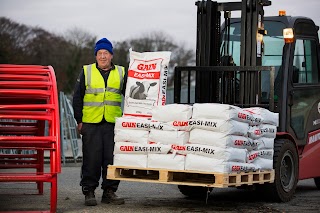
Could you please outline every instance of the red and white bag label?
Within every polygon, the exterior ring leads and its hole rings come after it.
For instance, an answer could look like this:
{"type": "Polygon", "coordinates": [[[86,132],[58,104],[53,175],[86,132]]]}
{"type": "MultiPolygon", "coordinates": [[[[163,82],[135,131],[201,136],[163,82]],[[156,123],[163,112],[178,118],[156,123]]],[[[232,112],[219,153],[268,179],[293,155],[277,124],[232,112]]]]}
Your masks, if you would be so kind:
{"type": "Polygon", "coordinates": [[[188,131],[190,130],[189,121],[182,121],[178,120],[180,121],[161,122],[155,121],[150,122],[150,129],[154,129],[168,131],[178,131],[176,130],[183,131],[188,131]]]}
{"type": "Polygon", "coordinates": [[[189,125],[191,126],[191,129],[201,129],[206,130],[223,133],[225,134],[246,136],[248,132],[249,127],[248,123],[241,122],[234,120],[211,119],[198,118],[200,119],[193,119],[189,121],[189,125]]]}
{"type": "Polygon", "coordinates": [[[137,143],[123,142],[117,142],[116,144],[115,142],[114,153],[115,154],[146,154],[150,153],[161,154],[167,154],[171,151],[171,147],[170,145],[156,144],[148,144],[146,145],[137,143]]]}
{"type": "Polygon", "coordinates": [[[165,105],[166,101],[166,92],[168,71],[168,67],[170,59],[171,52],[167,51],[157,52],[148,52],[140,53],[130,50],[130,62],[128,72],[128,76],[125,95],[124,110],[124,116],[129,116],[152,117],[152,109],[157,106],[161,105],[165,105]]]}
{"type": "Polygon", "coordinates": [[[150,128],[150,123],[151,121],[147,119],[141,119],[134,117],[118,117],[117,119],[116,117],[115,127],[116,131],[118,129],[134,129],[145,130],[149,130],[150,128]]]}
{"type": "Polygon", "coordinates": [[[229,173],[238,172],[236,173],[241,172],[246,172],[255,171],[259,169],[256,165],[249,163],[232,162],[227,162],[227,171],[228,169],[229,173]]]}
{"type": "Polygon", "coordinates": [[[223,149],[218,147],[211,146],[199,144],[187,144],[182,146],[172,145],[171,148],[179,154],[192,154],[199,155],[207,157],[219,159],[225,161],[241,162],[246,163],[247,151],[246,149],[228,148],[223,149]]]}
{"type": "Polygon", "coordinates": [[[262,120],[258,123],[253,123],[251,124],[256,125],[260,123],[269,124],[277,126],[279,125],[279,113],[275,113],[268,110],[268,109],[257,107],[252,107],[250,108],[244,108],[244,110],[248,112],[255,118],[259,120],[259,119],[262,120]]]}
{"type": "Polygon", "coordinates": [[[261,158],[266,159],[273,160],[273,158],[274,150],[270,149],[267,149],[263,150],[256,150],[249,152],[249,153],[248,157],[247,162],[251,163],[255,161],[257,160],[255,159],[261,158]]]}
{"type": "Polygon", "coordinates": [[[254,139],[258,139],[262,137],[273,138],[277,137],[276,136],[277,131],[277,127],[273,125],[265,124],[261,124],[257,126],[250,126],[248,132],[248,137],[254,139]]]}

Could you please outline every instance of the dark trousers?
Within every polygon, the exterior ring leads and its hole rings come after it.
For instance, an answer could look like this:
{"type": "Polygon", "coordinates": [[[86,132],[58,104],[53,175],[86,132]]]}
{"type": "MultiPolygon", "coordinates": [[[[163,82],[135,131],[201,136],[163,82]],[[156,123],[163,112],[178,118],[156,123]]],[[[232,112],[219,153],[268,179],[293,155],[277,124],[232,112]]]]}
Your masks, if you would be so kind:
{"type": "Polygon", "coordinates": [[[111,189],[115,192],[117,189],[120,181],[116,180],[110,180],[106,179],[107,173],[107,166],[113,163],[114,139],[114,124],[106,122],[97,124],[83,123],[81,132],[83,145],[82,144],[83,161],[81,173],[81,180],[80,184],[82,188],[83,193],[85,194],[89,191],[94,191],[99,185],[99,181],[102,174],[102,184],[101,188],[104,190],[111,189]]]}

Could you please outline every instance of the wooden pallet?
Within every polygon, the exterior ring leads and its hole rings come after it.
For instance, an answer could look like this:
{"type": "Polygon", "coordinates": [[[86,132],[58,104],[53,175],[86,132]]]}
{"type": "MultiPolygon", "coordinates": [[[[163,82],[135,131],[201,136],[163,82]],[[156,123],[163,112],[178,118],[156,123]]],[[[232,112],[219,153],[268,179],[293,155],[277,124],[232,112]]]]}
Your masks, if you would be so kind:
{"type": "Polygon", "coordinates": [[[173,170],[150,168],[135,168],[123,166],[117,166],[109,165],[108,167],[107,178],[109,179],[142,182],[162,183],[166,184],[187,185],[194,186],[217,187],[217,188],[234,187],[245,185],[262,184],[267,182],[272,183],[274,182],[274,170],[266,171],[249,172],[233,173],[217,173],[196,171],[178,170],[173,170]]]}

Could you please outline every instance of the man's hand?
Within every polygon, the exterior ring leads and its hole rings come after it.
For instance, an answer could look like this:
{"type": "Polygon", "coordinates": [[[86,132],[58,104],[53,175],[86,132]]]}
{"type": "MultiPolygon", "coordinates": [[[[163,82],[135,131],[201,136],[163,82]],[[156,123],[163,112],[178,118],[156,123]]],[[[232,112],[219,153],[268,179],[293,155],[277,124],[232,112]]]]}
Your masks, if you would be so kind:
{"type": "Polygon", "coordinates": [[[83,123],[78,123],[78,126],[77,126],[79,134],[81,134],[81,131],[83,123]]]}

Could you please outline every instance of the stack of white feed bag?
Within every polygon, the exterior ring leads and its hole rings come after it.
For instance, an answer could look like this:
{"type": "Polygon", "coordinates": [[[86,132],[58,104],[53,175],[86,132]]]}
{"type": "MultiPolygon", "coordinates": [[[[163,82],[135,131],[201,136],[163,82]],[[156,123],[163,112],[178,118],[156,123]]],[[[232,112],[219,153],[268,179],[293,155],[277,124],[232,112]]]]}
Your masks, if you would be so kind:
{"type": "MultiPolygon", "coordinates": [[[[150,129],[149,139],[149,143],[163,145],[168,145],[172,147],[183,147],[188,143],[190,134],[189,131],[189,122],[192,115],[192,106],[188,105],[180,104],[169,104],[171,105],[160,106],[153,109],[152,115],[152,119],[153,123],[158,124],[155,126],[161,126],[161,128],[156,128],[150,129]]],[[[184,170],[185,164],[185,153],[171,152],[167,154],[160,154],[148,153],[148,168],[160,168],[178,170],[184,170]]]]}
{"type": "Polygon", "coordinates": [[[144,118],[130,117],[122,117],[116,119],[115,132],[114,165],[123,166],[129,166],[147,168],[163,168],[180,170],[184,170],[185,155],[172,154],[171,145],[178,146],[184,145],[189,141],[188,122],[191,117],[192,111],[192,107],[188,105],[183,105],[173,104],[155,108],[153,111],[153,121],[144,118]]]}
{"type": "Polygon", "coordinates": [[[274,113],[266,109],[262,108],[257,108],[251,107],[253,108],[247,108],[243,110],[247,111],[254,117],[257,122],[256,122],[249,126],[248,135],[249,139],[253,141],[254,144],[256,144],[256,148],[250,151],[247,160],[247,162],[254,164],[259,170],[269,170],[273,168],[274,141],[275,137],[276,137],[277,127],[279,124],[279,117],[278,113],[274,113]]]}
{"type": "Polygon", "coordinates": [[[192,170],[207,171],[227,173],[245,171],[268,170],[273,169],[273,146],[278,124],[278,114],[263,108],[251,108],[243,109],[235,106],[223,104],[194,104],[193,111],[192,120],[196,121],[191,130],[189,144],[201,144],[214,149],[217,154],[210,157],[204,156],[198,156],[194,154],[187,154],[185,166],[185,170],[192,170]],[[213,127],[212,123],[216,124],[213,127]]]}
{"type": "Polygon", "coordinates": [[[121,117],[116,119],[115,130],[115,134],[114,141],[115,139],[114,156],[114,165],[123,166],[127,166],[147,168],[147,161],[148,153],[168,153],[171,149],[170,145],[149,144],[148,142],[149,132],[150,128],[158,128],[156,127],[151,127],[152,123],[148,119],[132,117],[121,117]]]}
{"type": "Polygon", "coordinates": [[[137,118],[123,117],[116,120],[115,134],[114,165],[150,168],[156,168],[178,170],[187,170],[211,172],[224,173],[228,173],[246,171],[267,170],[272,169],[273,159],[273,146],[278,124],[278,114],[262,108],[249,108],[243,109],[232,105],[211,103],[206,103],[202,104],[194,104],[193,106],[181,104],[173,104],[155,107],[152,111],[152,120],[137,118]]]}
{"type": "Polygon", "coordinates": [[[247,163],[248,150],[254,150],[254,144],[249,140],[247,136],[250,122],[252,121],[252,117],[250,113],[238,107],[224,104],[208,103],[202,104],[194,104],[191,122],[192,126],[190,134],[189,146],[193,147],[188,149],[192,151],[187,153],[185,165],[185,170],[191,170],[227,173],[245,171],[252,171],[256,170],[255,164],[247,163]],[[208,154],[208,150],[212,150],[208,154]]]}

